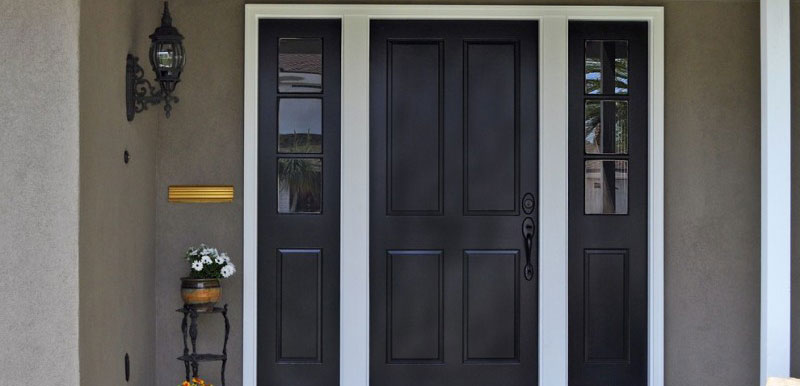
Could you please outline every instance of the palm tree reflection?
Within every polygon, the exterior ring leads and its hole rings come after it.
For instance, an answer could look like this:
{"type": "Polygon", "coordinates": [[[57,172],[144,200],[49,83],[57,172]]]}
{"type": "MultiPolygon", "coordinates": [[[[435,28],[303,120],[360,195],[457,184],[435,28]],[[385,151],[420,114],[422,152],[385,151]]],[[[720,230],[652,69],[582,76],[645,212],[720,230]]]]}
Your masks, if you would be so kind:
{"type": "Polygon", "coordinates": [[[318,158],[280,158],[278,164],[278,208],[281,213],[321,213],[322,175],[322,160],[318,158]]]}

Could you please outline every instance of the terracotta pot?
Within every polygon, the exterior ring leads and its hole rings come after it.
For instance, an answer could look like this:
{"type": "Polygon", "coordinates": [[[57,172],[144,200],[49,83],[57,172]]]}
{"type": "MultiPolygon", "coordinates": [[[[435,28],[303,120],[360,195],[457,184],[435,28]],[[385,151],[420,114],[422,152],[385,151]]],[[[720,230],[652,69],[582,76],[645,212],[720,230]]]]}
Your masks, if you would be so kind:
{"type": "Polygon", "coordinates": [[[208,311],[212,309],[219,300],[221,296],[221,289],[219,279],[197,279],[185,277],[181,279],[181,295],[185,304],[199,311],[208,311]]]}

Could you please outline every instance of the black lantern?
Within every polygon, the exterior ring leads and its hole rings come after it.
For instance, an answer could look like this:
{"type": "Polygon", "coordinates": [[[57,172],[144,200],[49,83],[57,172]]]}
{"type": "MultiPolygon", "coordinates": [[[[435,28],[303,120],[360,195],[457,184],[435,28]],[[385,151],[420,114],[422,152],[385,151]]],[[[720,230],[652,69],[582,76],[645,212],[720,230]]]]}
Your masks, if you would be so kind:
{"type": "Polygon", "coordinates": [[[165,1],[161,24],[150,36],[151,42],[149,53],[150,62],[160,88],[156,90],[144,77],[144,71],[138,63],[138,57],[128,54],[126,67],[127,119],[131,122],[135,114],[145,110],[152,104],[160,104],[163,100],[165,115],[169,118],[173,103],[178,103],[178,98],[172,95],[178,82],[185,63],[185,51],[182,43],[183,37],[172,24],[172,19],[168,7],[168,3],[165,1]]]}

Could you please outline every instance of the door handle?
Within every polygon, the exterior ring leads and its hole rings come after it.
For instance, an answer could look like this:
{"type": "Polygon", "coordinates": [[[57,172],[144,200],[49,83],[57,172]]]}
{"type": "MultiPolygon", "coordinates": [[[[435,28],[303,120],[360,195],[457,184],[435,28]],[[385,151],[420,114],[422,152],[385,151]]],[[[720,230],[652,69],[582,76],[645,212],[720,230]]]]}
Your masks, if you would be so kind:
{"type": "Polygon", "coordinates": [[[526,217],[523,221],[522,231],[526,257],[526,264],[524,267],[524,275],[527,281],[532,280],[533,276],[533,267],[531,261],[531,257],[534,237],[536,229],[535,228],[535,223],[531,217],[526,217]]]}

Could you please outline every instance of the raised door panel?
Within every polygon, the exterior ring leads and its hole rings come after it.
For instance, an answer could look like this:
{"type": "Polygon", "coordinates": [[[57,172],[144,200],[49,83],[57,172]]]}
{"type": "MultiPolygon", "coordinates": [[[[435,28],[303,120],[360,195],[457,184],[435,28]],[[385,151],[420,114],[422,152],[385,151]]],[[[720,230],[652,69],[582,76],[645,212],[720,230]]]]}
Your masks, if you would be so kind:
{"type": "Polygon", "coordinates": [[[628,339],[629,335],[628,314],[628,253],[624,250],[586,250],[584,257],[584,265],[585,283],[584,287],[585,309],[584,325],[585,335],[585,361],[594,363],[625,362],[629,361],[628,339]]]}
{"type": "Polygon", "coordinates": [[[388,187],[387,191],[388,213],[395,215],[441,214],[443,190],[443,137],[443,116],[441,111],[443,102],[442,51],[443,41],[415,41],[389,41],[388,46],[389,77],[388,82],[387,159],[388,187]]]}
{"type": "Polygon", "coordinates": [[[464,180],[465,214],[517,214],[519,176],[519,159],[518,92],[517,85],[519,56],[517,41],[470,41],[464,43],[464,91],[465,95],[464,144],[464,180]]]}
{"type": "Polygon", "coordinates": [[[464,362],[486,364],[502,362],[519,362],[519,255],[518,251],[469,250],[464,252],[464,284],[464,362]]]}
{"type": "Polygon", "coordinates": [[[387,256],[387,293],[388,327],[387,325],[388,363],[422,363],[441,362],[443,358],[443,335],[442,268],[443,260],[442,251],[406,251],[388,251],[387,256]]]}
{"type": "Polygon", "coordinates": [[[279,250],[277,259],[278,312],[277,322],[278,336],[277,358],[279,362],[320,362],[322,345],[321,338],[321,313],[321,278],[322,252],[318,250],[279,250]]]}

